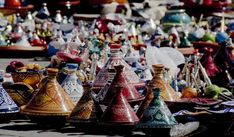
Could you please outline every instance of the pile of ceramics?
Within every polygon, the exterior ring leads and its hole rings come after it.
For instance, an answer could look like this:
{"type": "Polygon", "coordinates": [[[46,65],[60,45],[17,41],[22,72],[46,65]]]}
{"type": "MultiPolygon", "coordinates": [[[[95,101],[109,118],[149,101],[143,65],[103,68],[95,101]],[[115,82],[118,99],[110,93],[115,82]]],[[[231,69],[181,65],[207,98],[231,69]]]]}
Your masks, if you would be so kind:
{"type": "Polygon", "coordinates": [[[221,25],[217,26],[215,18],[207,18],[208,22],[204,23],[202,16],[198,23],[187,15],[184,10],[169,10],[161,20],[161,24],[157,24],[155,20],[138,18],[128,19],[120,14],[108,14],[93,21],[79,20],[76,25],[73,24],[74,20],[63,17],[59,11],[52,20],[45,3],[33,20],[30,13],[24,21],[19,19],[13,27],[8,24],[2,33],[2,37],[7,37],[12,40],[16,36],[21,39],[17,45],[21,42],[23,46],[29,45],[27,39],[32,40],[30,45],[40,45],[39,42],[35,44],[33,40],[40,42],[45,45],[48,43],[48,53],[51,57],[51,64],[45,68],[41,68],[38,64],[24,64],[18,61],[12,61],[6,68],[6,72],[11,74],[13,80],[8,82],[2,74],[0,89],[0,119],[10,120],[12,115],[16,113],[27,116],[31,121],[42,125],[63,126],[67,123],[85,130],[94,127],[98,129],[109,131],[113,129],[123,131],[139,130],[149,134],[153,134],[161,132],[166,135],[177,136],[185,135],[195,130],[200,126],[197,122],[193,123],[181,124],[174,116],[185,115],[178,112],[182,111],[197,116],[201,110],[204,115],[233,113],[234,67],[234,51],[232,23],[226,25],[224,15],[221,20],[221,25]],[[179,49],[193,52],[182,54],[179,49]],[[35,24],[35,28],[26,24],[30,23],[35,24]],[[22,25],[28,26],[30,29],[23,29],[22,25]],[[9,30],[14,27],[15,31],[9,30]]]}

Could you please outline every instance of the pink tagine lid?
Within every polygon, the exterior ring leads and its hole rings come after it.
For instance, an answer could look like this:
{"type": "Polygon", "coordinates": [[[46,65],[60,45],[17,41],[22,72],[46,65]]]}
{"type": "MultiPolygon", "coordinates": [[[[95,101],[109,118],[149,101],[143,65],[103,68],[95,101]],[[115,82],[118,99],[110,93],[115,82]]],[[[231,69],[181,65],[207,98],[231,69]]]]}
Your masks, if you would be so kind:
{"type": "Polygon", "coordinates": [[[101,89],[102,88],[107,84],[112,81],[116,72],[114,71],[115,69],[114,67],[118,65],[122,65],[124,66],[123,73],[126,77],[128,79],[129,83],[133,84],[136,87],[140,87],[145,86],[145,83],[139,80],[141,79],[137,76],[137,75],[127,63],[125,62],[120,53],[121,45],[119,44],[110,44],[111,51],[111,55],[109,59],[102,69],[100,70],[95,79],[93,84],[93,88],[97,88],[101,89]]]}

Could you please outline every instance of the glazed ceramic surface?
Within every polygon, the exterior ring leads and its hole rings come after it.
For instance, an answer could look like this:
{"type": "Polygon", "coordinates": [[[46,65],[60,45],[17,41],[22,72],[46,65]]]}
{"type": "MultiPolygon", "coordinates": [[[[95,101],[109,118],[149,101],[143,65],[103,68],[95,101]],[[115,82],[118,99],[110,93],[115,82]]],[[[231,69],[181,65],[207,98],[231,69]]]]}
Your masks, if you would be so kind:
{"type": "Polygon", "coordinates": [[[43,76],[42,72],[14,72],[13,74],[12,72],[12,77],[14,82],[16,83],[19,82],[23,82],[27,84],[28,84],[34,88],[35,88],[38,83],[42,80],[43,76]]]}
{"type": "Polygon", "coordinates": [[[97,98],[100,102],[101,103],[105,104],[109,104],[115,95],[117,91],[116,86],[121,85],[121,91],[122,95],[126,98],[128,102],[132,102],[139,101],[144,99],[144,96],[140,95],[134,86],[130,83],[126,77],[123,72],[124,66],[122,65],[118,65],[120,66],[115,66],[116,72],[116,74],[111,84],[107,89],[101,90],[97,96],[97,98]]]}
{"type": "Polygon", "coordinates": [[[150,81],[148,85],[153,87],[162,89],[162,91],[160,95],[164,101],[176,101],[180,100],[180,98],[174,90],[170,85],[168,82],[167,83],[163,77],[163,74],[164,66],[159,64],[157,65],[153,65],[154,72],[154,76],[152,80],[150,81]]]}
{"type": "Polygon", "coordinates": [[[47,71],[48,76],[43,79],[39,85],[39,91],[35,93],[35,94],[26,106],[21,107],[21,111],[22,113],[27,115],[42,116],[68,116],[71,112],[74,107],[74,105],[67,93],[64,90],[59,84],[56,79],[56,76],[58,72],[58,70],[53,68],[48,68],[47,71]]]}
{"type": "Polygon", "coordinates": [[[130,83],[135,85],[136,86],[142,84],[140,81],[138,76],[137,75],[131,68],[123,59],[120,54],[120,51],[121,45],[111,45],[111,56],[105,65],[100,71],[97,75],[94,81],[93,85],[94,89],[96,87],[103,88],[107,83],[112,81],[114,77],[115,73],[116,72],[110,72],[110,70],[114,70],[114,66],[121,65],[125,66],[123,72],[125,76],[126,76],[130,83]]]}
{"type": "Polygon", "coordinates": [[[68,69],[68,74],[65,79],[62,83],[61,85],[66,92],[67,92],[71,99],[74,103],[75,104],[79,101],[83,93],[83,88],[80,81],[79,80],[76,74],[76,69],[77,71],[78,65],[76,64],[70,64],[70,63],[66,65],[68,69]]]}
{"type": "Polygon", "coordinates": [[[102,111],[99,105],[93,98],[91,91],[85,91],[83,95],[79,101],[76,105],[72,112],[70,116],[70,122],[73,123],[86,123],[90,122],[93,123],[97,122],[100,118],[103,112],[102,111]]]}
{"type": "Polygon", "coordinates": [[[139,120],[135,113],[131,107],[122,93],[123,90],[122,89],[121,85],[116,86],[117,90],[116,88],[117,91],[115,96],[108,107],[107,108],[102,116],[101,121],[100,119],[101,124],[112,125],[134,125],[139,122],[139,120]]]}
{"type": "Polygon", "coordinates": [[[162,23],[165,24],[171,24],[169,25],[177,24],[181,24],[181,23],[185,24],[189,24],[191,21],[190,17],[185,13],[185,10],[169,10],[169,12],[168,10],[162,20],[162,23]]]}
{"type": "Polygon", "coordinates": [[[19,108],[18,107],[12,99],[8,94],[3,87],[1,83],[0,84],[0,114],[10,113],[14,113],[19,112],[19,108]]]}
{"type": "Polygon", "coordinates": [[[153,92],[154,93],[154,97],[149,106],[144,113],[144,114],[140,122],[137,126],[139,128],[170,128],[178,123],[172,115],[170,111],[167,106],[161,98],[160,96],[161,90],[157,88],[152,87],[151,89],[153,92]]]}
{"type": "Polygon", "coordinates": [[[33,95],[34,91],[34,90],[31,86],[27,84],[22,82],[18,82],[18,83],[13,84],[6,87],[5,88],[5,89],[7,92],[18,106],[26,105],[31,99],[33,95]]]}

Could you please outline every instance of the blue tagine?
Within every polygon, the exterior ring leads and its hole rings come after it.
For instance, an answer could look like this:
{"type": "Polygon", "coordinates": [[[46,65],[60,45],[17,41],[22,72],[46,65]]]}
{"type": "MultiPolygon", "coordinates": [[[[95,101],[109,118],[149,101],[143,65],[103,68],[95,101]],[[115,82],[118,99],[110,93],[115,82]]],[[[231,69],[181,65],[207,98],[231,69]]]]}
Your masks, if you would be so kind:
{"type": "Polygon", "coordinates": [[[3,122],[8,122],[12,117],[13,115],[14,117],[15,113],[19,112],[19,108],[18,107],[12,99],[5,90],[2,85],[2,82],[0,82],[0,123],[3,122]]]}
{"type": "Polygon", "coordinates": [[[145,111],[141,120],[137,126],[137,128],[142,129],[142,131],[146,133],[147,134],[152,134],[156,133],[158,134],[169,135],[170,131],[170,130],[173,126],[178,124],[174,117],[172,115],[170,111],[166,105],[161,99],[160,97],[161,89],[153,87],[151,87],[151,89],[154,95],[154,97],[149,106],[145,111]]]}
{"type": "Polygon", "coordinates": [[[76,74],[77,68],[78,68],[78,64],[70,63],[69,63],[66,65],[67,69],[67,76],[64,81],[63,81],[61,85],[63,88],[68,94],[72,100],[75,105],[78,101],[79,101],[83,94],[83,90],[84,91],[81,83],[76,74]]]}

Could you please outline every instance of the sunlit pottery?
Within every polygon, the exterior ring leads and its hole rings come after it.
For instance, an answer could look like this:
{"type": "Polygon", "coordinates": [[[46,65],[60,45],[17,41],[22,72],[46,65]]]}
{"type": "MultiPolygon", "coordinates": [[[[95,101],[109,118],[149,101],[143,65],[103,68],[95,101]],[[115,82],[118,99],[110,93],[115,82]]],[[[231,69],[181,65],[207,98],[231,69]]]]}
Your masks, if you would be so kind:
{"type": "Polygon", "coordinates": [[[139,123],[136,127],[143,130],[146,134],[150,134],[161,133],[161,135],[163,135],[168,136],[170,130],[173,126],[178,124],[174,117],[172,115],[166,104],[164,102],[160,97],[161,89],[156,88],[154,87],[150,87],[151,89],[149,90],[153,91],[154,97],[149,106],[144,113],[144,114],[139,123]]]}
{"type": "Polygon", "coordinates": [[[102,112],[101,108],[98,103],[98,102],[95,101],[92,94],[94,94],[90,91],[88,90],[86,91],[85,91],[83,95],[79,101],[76,105],[72,112],[70,116],[69,121],[72,125],[78,126],[81,128],[86,128],[90,126],[92,127],[96,125],[100,118],[103,112],[102,112]]]}
{"type": "Polygon", "coordinates": [[[104,66],[99,72],[96,77],[93,83],[93,90],[98,91],[103,88],[106,84],[111,83],[109,82],[113,80],[115,74],[114,67],[115,66],[119,65],[123,65],[124,67],[123,73],[132,85],[133,84],[136,88],[140,87],[144,87],[145,85],[145,83],[141,81],[140,80],[136,73],[134,72],[130,66],[126,63],[122,57],[121,58],[120,51],[121,45],[117,44],[112,44],[110,45],[111,51],[111,56],[104,66]]]}
{"type": "Polygon", "coordinates": [[[164,66],[161,64],[157,64],[159,65],[153,65],[154,73],[153,79],[150,81],[148,85],[153,87],[162,89],[162,91],[160,95],[164,101],[175,102],[175,101],[179,101],[180,99],[180,98],[173,88],[170,85],[166,80],[165,82],[165,79],[163,75],[164,66]]]}
{"type": "Polygon", "coordinates": [[[39,85],[39,89],[34,95],[27,105],[23,106],[21,106],[21,113],[27,116],[31,119],[32,122],[35,122],[39,124],[47,125],[60,126],[64,125],[66,120],[70,114],[74,107],[74,105],[69,96],[59,84],[56,79],[57,73],[58,73],[58,69],[51,68],[47,68],[47,77],[44,78],[39,85]]]}
{"type": "Polygon", "coordinates": [[[168,10],[165,14],[165,15],[162,19],[162,24],[165,26],[182,25],[185,24],[189,24],[191,21],[190,17],[186,14],[185,10],[181,9],[179,10],[168,10]]]}
{"type": "Polygon", "coordinates": [[[23,82],[30,85],[31,87],[36,88],[38,83],[42,80],[43,76],[43,72],[39,71],[28,71],[26,72],[13,72],[12,75],[13,80],[15,83],[19,82],[23,82]]]}
{"type": "Polygon", "coordinates": [[[65,79],[64,80],[61,85],[63,89],[67,92],[74,104],[76,104],[80,99],[83,94],[84,90],[83,89],[82,84],[78,78],[76,74],[77,68],[78,68],[78,64],[68,63],[66,66],[68,70],[68,73],[65,79]]]}
{"type": "Polygon", "coordinates": [[[19,108],[18,107],[12,99],[5,90],[2,85],[2,83],[0,83],[0,123],[5,122],[9,122],[10,119],[18,112],[19,112],[19,108]]]}
{"type": "Polygon", "coordinates": [[[26,105],[31,99],[33,95],[33,93],[35,93],[33,88],[29,85],[25,83],[21,82],[16,82],[18,83],[13,84],[15,83],[8,84],[10,83],[3,83],[3,85],[8,94],[9,94],[15,103],[19,106],[26,105]]]}
{"type": "Polygon", "coordinates": [[[124,66],[122,65],[118,65],[120,66],[115,66],[116,71],[116,75],[115,75],[113,80],[108,88],[104,88],[98,93],[96,97],[98,101],[102,104],[108,105],[111,101],[116,93],[118,89],[116,89],[116,86],[121,85],[121,94],[126,98],[129,103],[134,105],[136,102],[136,104],[144,99],[144,96],[139,93],[138,92],[134,86],[135,85],[131,85],[126,77],[123,72],[124,66]]]}

